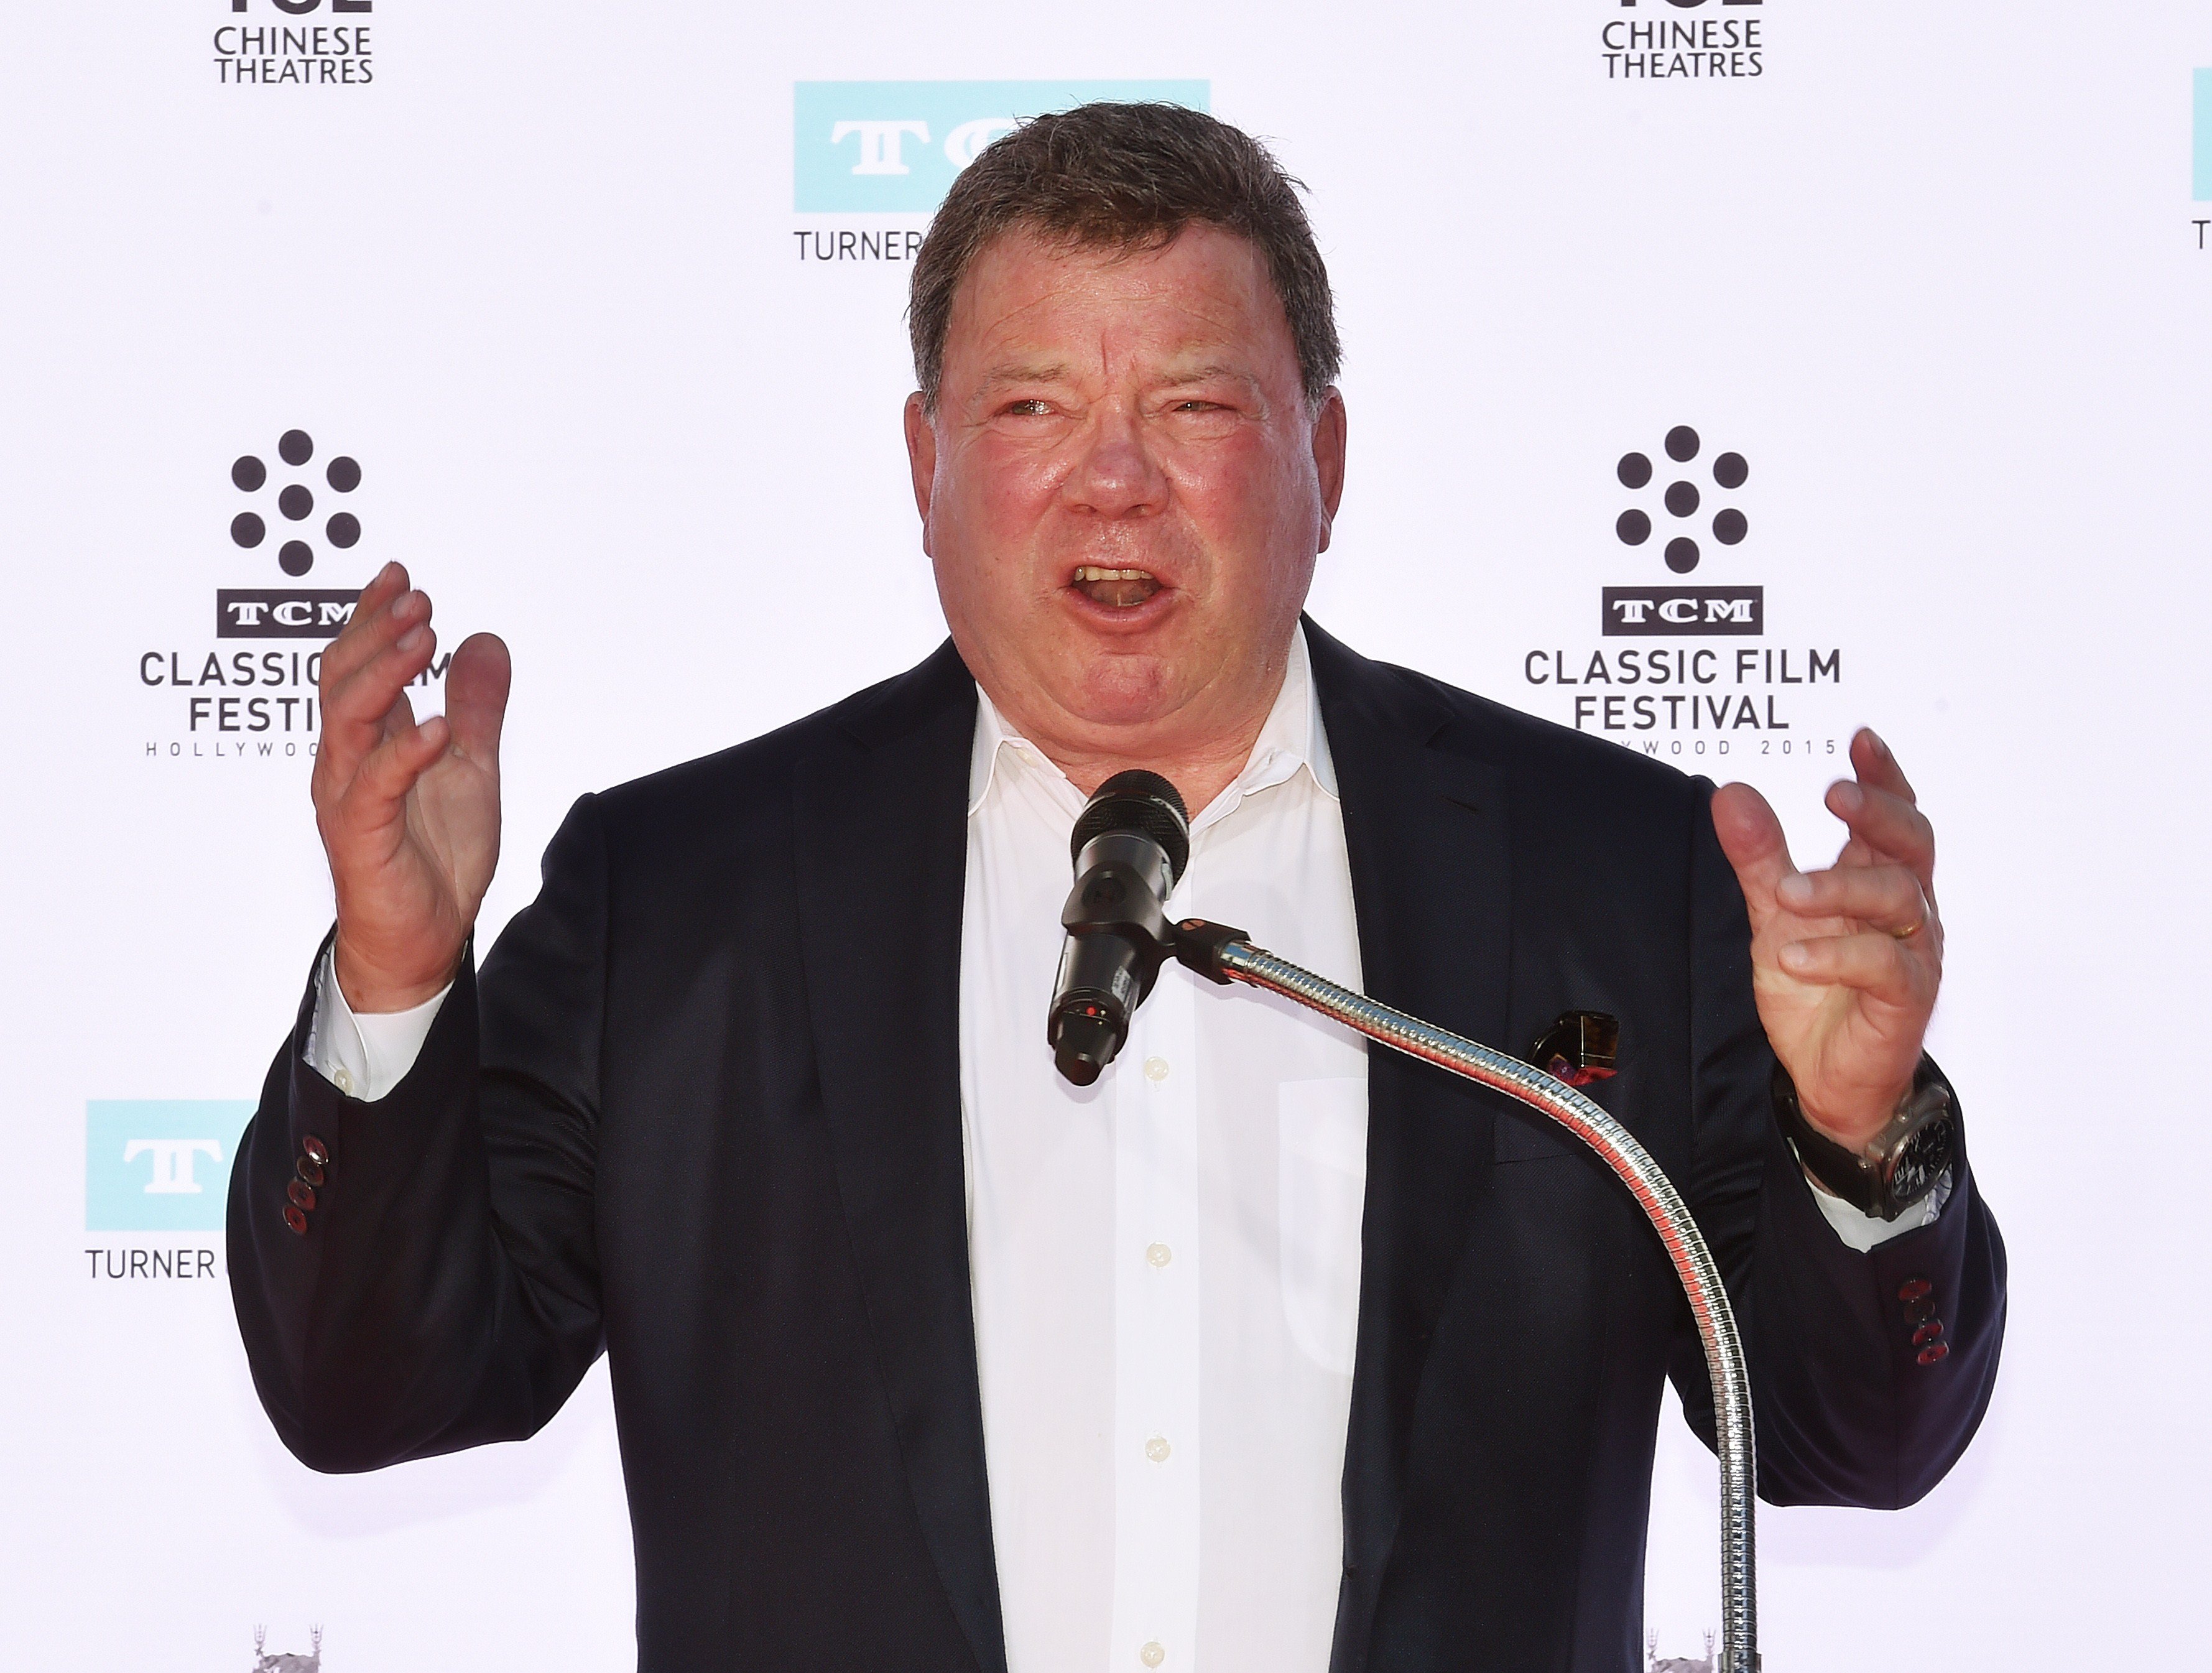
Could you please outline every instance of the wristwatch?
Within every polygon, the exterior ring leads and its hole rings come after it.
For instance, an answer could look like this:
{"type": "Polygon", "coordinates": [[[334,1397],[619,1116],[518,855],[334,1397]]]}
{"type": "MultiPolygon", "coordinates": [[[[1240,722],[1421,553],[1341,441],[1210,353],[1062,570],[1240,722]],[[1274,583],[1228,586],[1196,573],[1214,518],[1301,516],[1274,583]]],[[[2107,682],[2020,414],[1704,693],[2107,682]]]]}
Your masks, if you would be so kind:
{"type": "Polygon", "coordinates": [[[1923,1055],[1911,1091],[1886,1124],[1861,1148],[1853,1151],[1816,1129],[1803,1114],[1793,1081],[1778,1062],[1771,1080],[1773,1103],[1784,1134],[1791,1140],[1802,1165],[1822,1186],[1864,1213],[1891,1222],[1928,1196],[1952,1166],[1957,1147],[1956,1112],[1951,1087],[1931,1060],[1923,1055]]]}

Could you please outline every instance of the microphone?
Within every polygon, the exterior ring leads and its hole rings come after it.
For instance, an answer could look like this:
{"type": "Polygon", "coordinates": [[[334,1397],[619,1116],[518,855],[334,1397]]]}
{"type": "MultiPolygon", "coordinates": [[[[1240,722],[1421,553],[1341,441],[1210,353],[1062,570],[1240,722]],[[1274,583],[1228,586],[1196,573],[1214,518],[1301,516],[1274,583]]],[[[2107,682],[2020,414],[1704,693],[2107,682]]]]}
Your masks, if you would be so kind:
{"type": "Polygon", "coordinates": [[[1076,880],[1061,916],[1067,934],[1047,1028],[1059,1073],[1076,1086],[1091,1086],[1126,1043],[1131,1013],[1149,993],[1172,943],[1164,906],[1188,862],[1188,811],[1173,784],[1157,774],[1136,769],[1115,775],[1098,788],[1075,824],[1071,844],[1076,880]]]}

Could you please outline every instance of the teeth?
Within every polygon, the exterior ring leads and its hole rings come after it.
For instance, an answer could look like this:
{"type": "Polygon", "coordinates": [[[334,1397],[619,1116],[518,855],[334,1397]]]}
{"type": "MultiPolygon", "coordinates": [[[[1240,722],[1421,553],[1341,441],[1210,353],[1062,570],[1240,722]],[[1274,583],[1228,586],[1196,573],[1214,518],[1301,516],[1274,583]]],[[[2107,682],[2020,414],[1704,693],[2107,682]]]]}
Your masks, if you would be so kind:
{"type": "Polygon", "coordinates": [[[1155,579],[1149,571],[1133,568],[1111,569],[1091,566],[1078,566],[1074,578],[1077,582],[1140,581],[1150,581],[1155,579]]]}

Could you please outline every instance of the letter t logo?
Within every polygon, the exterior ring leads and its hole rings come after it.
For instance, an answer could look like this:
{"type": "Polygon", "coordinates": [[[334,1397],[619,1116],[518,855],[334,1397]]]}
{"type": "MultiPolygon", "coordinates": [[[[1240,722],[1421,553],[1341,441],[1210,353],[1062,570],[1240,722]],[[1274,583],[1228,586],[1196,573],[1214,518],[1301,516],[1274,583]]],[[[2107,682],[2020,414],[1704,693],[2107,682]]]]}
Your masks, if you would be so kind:
{"type": "Polygon", "coordinates": [[[905,175],[912,172],[902,157],[902,137],[910,133],[926,144],[930,137],[927,123],[917,120],[899,121],[837,121],[833,127],[830,142],[836,146],[849,135],[859,135],[860,158],[851,172],[857,175],[905,175]]]}
{"type": "Polygon", "coordinates": [[[202,1154],[220,1161],[222,1147],[212,1140],[159,1140],[137,1139],[126,1142],[124,1157],[126,1165],[149,1151],[155,1159],[151,1179],[143,1190],[149,1195],[201,1194],[204,1188],[193,1177],[194,1156],[202,1154]]]}

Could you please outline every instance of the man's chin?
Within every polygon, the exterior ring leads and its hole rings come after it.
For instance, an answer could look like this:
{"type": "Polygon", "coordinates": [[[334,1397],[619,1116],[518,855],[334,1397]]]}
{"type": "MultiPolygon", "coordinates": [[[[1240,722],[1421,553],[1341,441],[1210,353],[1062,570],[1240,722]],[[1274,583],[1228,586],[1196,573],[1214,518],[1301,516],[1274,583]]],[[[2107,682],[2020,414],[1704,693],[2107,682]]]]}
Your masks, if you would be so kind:
{"type": "Polygon", "coordinates": [[[1088,726],[1120,730],[1144,727],[1167,719],[1182,706],[1185,686],[1174,656],[1156,650],[1115,645],[1082,648],[1078,666],[1062,688],[1061,706],[1074,718],[1088,726]]]}

